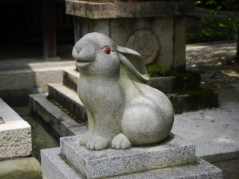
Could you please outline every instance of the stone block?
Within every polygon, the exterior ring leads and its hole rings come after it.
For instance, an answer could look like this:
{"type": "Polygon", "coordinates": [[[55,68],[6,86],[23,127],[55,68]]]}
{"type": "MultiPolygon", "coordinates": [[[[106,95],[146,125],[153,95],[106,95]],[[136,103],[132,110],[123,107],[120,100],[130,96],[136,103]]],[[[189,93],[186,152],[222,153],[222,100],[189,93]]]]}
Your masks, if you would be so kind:
{"type": "Polygon", "coordinates": [[[31,128],[29,124],[25,121],[14,111],[1,99],[0,100],[0,115],[4,122],[4,123],[0,125],[0,159],[12,158],[17,157],[26,156],[30,155],[32,150],[31,133],[31,128]]]}
{"type": "Polygon", "coordinates": [[[195,155],[195,146],[184,141],[174,134],[170,134],[170,136],[163,142],[158,145],[153,146],[149,147],[135,147],[125,150],[118,150],[110,149],[99,151],[91,151],[83,147],[76,143],[79,136],[65,137],[60,139],[61,151],[62,156],[73,166],[85,176],[88,178],[98,178],[119,175],[137,172],[162,168],[185,164],[194,163],[196,158],[195,155]]]}
{"type": "MultiPolygon", "coordinates": [[[[194,178],[213,179],[222,179],[222,171],[216,167],[201,159],[197,158],[195,164],[190,164],[171,167],[165,168],[146,171],[138,172],[132,174],[128,174],[111,177],[104,177],[109,179],[111,178],[118,179],[169,179],[167,178],[174,179],[190,179],[194,178]]],[[[49,149],[41,150],[42,171],[46,179],[81,179],[90,178],[83,175],[79,172],[61,156],[60,152],[60,148],[49,149]]],[[[118,166],[111,166],[112,168],[118,166]]],[[[141,163],[145,163],[142,160],[141,163]]]]}
{"type": "Polygon", "coordinates": [[[38,161],[33,157],[29,157],[25,158],[21,158],[13,159],[8,160],[0,161],[0,178],[3,179],[42,179],[42,176],[41,167],[38,161]]]}
{"type": "Polygon", "coordinates": [[[162,91],[162,92],[167,94],[168,93],[173,93],[174,91],[174,81],[175,77],[153,77],[155,78],[150,78],[150,80],[146,82],[146,84],[159,90],[162,91]]]}

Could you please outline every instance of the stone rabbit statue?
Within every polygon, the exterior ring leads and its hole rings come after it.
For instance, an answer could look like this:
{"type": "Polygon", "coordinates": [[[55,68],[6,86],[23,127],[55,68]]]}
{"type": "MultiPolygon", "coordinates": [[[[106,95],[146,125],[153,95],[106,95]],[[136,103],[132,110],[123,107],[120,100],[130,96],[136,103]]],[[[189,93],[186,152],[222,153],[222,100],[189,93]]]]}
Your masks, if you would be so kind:
{"type": "Polygon", "coordinates": [[[111,147],[117,149],[126,149],[132,146],[144,146],[158,143],[166,138],[170,134],[174,119],[174,112],[170,101],[162,92],[145,84],[149,77],[141,56],[136,52],[130,49],[118,46],[108,37],[103,34],[94,32],[83,36],[75,45],[72,52],[74,60],[76,58],[76,66],[80,73],[80,77],[78,82],[77,89],[78,94],[85,107],[88,118],[88,131],[80,136],[79,143],[88,149],[99,150],[111,147]]]}

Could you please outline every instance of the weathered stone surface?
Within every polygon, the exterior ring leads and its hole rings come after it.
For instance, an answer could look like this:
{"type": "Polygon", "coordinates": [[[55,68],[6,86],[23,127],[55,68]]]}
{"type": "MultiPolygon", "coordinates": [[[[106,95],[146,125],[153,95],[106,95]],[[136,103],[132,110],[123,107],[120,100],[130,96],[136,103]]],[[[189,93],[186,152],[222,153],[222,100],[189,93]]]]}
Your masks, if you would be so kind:
{"type": "Polygon", "coordinates": [[[126,150],[116,150],[110,149],[99,151],[92,151],[88,150],[84,147],[77,145],[78,136],[69,137],[65,137],[60,139],[61,147],[61,153],[67,160],[72,165],[83,174],[89,178],[98,178],[117,175],[149,170],[185,164],[194,163],[196,158],[195,155],[195,146],[182,140],[178,136],[171,134],[163,143],[150,147],[134,147],[130,149],[126,150]]]}
{"type": "Polygon", "coordinates": [[[87,127],[81,124],[80,124],[75,121],[68,115],[58,107],[48,100],[46,99],[47,95],[41,94],[37,94],[33,95],[29,95],[29,105],[32,111],[37,114],[57,132],[60,136],[64,136],[80,134],[86,131],[87,127]]]}
{"type": "Polygon", "coordinates": [[[28,157],[26,158],[10,159],[8,160],[0,161],[0,178],[3,179],[42,179],[42,176],[41,167],[38,161],[33,157],[28,157]]]}
{"type": "Polygon", "coordinates": [[[150,78],[150,79],[147,83],[148,85],[153,87],[167,94],[169,93],[173,93],[174,91],[174,77],[156,77],[154,78],[150,78]]]}
{"type": "Polygon", "coordinates": [[[66,13],[72,15],[88,18],[96,19],[113,18],[121,18],[144,17],[149,17],[170,16],[174,16],[185,15],[194,11],[195,7],[195,3],[191,1],[152,1],[147,2],[119,3],[101,3],[84,1],[68,0],[66,2],[66,13]]]}
{"type": "Polygon", "coordinates": [[[0,100],[0,113],[5,123],[0,125],[0,159],[10,158],[30,155],[32,150],[31,133],[31,128],[29,124],[25,121],[14,111],[1,99],[0,100]]]}
{"type": "Polygon", "coordinates": [[[133,145],[143,146],[148,145],[152,145],[164,140],[169,134],[173,124],[174,114],[171,103],[165,94],[160,91],[145,84],[149,79],[147,71],[145,67],[143,58],[135,51],[125,47],[118,46],[107,36],[101,33],[94,32],[86,35],[79,40],[74,46],[72,54],[76,61],[76,66],[81,75],[78,82],[77,91],[78,95],[85,107],[88,118],[88,131],[80,137],[79,144],[87,147],[88,149],[99,150],[111,147],[118,149],[124,149],[129,148],[133,145]]]}
{"type": "Polygon", "coordinates": [[[144,56],[147,51],[145,62],[149,59],[153,61],[159,61],[162,66],[169,69],[174,70],[181,69],[185,64],[185,44],[185,31],[185,21],[184,17],[176,18],[180,20],[176,21],[172,16],[167,17],[132,18],[112,19],[89,19],[85,18],[75,17],[77,19],[75,25],[83,28],[76,29],[75,33],[77,36],[79,38],[90,32],[99,32],[109,36],[113,40],[120,46],[128,47],[135,50],[143,56],[144,56]],[[133,48],[130,42],[135,37],[133,48]],[[151,32],[151,35],[147,35],[147,32],[151,32]],[[135,36],[138,32],[142,32],[135,36]]]}
{"type": "Polygon", "coordinates": [[[87,119],[87,115],[85,111],[85,108],[83,104],[79,98],[76,92],[66,87],[62,84],[61,83],[55,84],[51,83],[49,84],[48,85],[48,97],[53,100],[59,103],[62,107],[66,109],[72,114],[83,121],[86,121],[87,119]]]}
{"type": "MultiPolygon", "coordinates": [[[[175,179],[187,179],[198,178],[209,179],[222,179],[222,174],[221,170],[198,158],[195,164],[190,164],[177,166],[141,172],[137,172],[132,174],[123,175],[111,177],[106,177],[104,178],[127,179],[164,179],[168,178],[175,179]]],[[[52,149],[41,150],[42,170],[44,175],[46,179],[77,179],[90,178],[83,175],[74,168],[66,161],[62,157],[60,153],[60,148],[56,148],[52,149]]],[[[142,162],[138,164],[144,163],[144,161],[140,161],[142,162]]]]}
{"type": "Polygon", "coordinates": [[[63,73],[63,85],[67,86],[69,88],[75,90],[73,91],[77,91],[77,82],[80,75],[78,71],[75,70],[77,69],[70,69],[68,70],[64,70],[63,73]]]}

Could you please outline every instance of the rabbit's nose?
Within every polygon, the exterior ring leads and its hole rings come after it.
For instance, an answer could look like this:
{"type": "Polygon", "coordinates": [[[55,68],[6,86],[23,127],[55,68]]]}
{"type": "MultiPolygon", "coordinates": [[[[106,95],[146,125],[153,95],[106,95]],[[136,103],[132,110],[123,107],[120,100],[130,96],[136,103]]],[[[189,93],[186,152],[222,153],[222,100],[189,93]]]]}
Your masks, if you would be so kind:
{"type": "Polygon", "coordinates": [[[77,53],[77,51],[74,47],[72,53],[73,58],[75,58],[76,59],[79,53],[78,51],[77,53]]]}

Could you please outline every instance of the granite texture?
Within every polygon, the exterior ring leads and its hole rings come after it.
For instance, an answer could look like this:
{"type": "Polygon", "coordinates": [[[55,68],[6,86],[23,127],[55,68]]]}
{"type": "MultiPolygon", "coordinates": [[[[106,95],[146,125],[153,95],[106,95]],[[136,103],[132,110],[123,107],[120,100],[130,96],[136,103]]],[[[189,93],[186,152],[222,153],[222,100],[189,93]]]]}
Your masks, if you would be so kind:
{"type": "Polygon", "coordinates": [[[25,121],[14,111],[0,98],[0,114],[4,121],[4,122],[5,123],[0,125],[0,159],[12,158],[17,157],[26,156],[30,155],[32,150],[31,133],[31,128],[29,124],[25,121]]]}
{"type": "Polygon", "coordinates": [[[80,137],[79,141],[80,145],[86,146],[88,149],[97,150],[105,149],[111,147],[117,149],[124,149],[129,148],[133,145],[152,145],[164,140],[169,134],[173,124],[174,117],[174,113],[172,105],[167,96],[160,91],[145,84],[149,78],[142,56],[135,51],[125,47],[117,46],[112,39],[101,33],[94,32],[86,35],[79,40],[75,45],[72,52],[73,57],[76,61],[76,66],[81,75],[78,81],[77,92],[86,110],[88,121],[88,131],[80,137]]]}
{"type": "Polygon", "coordinates": [[[61,149],[61,153],[68,162],[83,174],[90,178],[106,177],[111,176],[130,173],[141,171],[149,170],[190,163],[194,163],[195,159],[195,146],[184,141],[175,135],[171,134],[163,143],[150,147],[134,147],[130,149],[126,150],[118,150],[110,149],[99,151],[94,151],[88,150],[84,147],[77,145],[77,140],[80,136],[65,137],[60,139],[61,149]]]}
{"type": "Polygon", "coordinates": [[[130,3],[126,2],[116,3],[101,3],[84,1],[68,0],[66,2],[66,13],[72,15],[78,16],[86,18],[98,19],[111,18],[123,18],[144,17],[148,17],[171,16],[179,16],[186,15],[193,12],[195,8],[195,3],[191,1],[158,1],[138,2],[130,3]]]}
{"type": "Polygon", "coordinates": [[[73,167],[68,164],[68,162],[63,159],[60,154],[60,148],[52,148],[54,149],[49,149],[41,150],[41,162],[42,172],[45,178],[48,179],[84,179],[83,175],[80,175],[80,173],[76,171],[73,167]]]}
{"type": "MultiPolygon", "coordinates": [[[[111,177],[106,177],[104,178],[127,179],[166,179],[167,178],[174,179],[222,179],[222,174],[221,170],[210,164],[201,159],[197,158],[195,163],[193,164],[182,165],[178,166],[159,169],[140,172],[138,172],[131,174],[122,175],[111,177]]],[[[60,148],[54,148],[52,149],[46,149],[41,151],[42,165],[42,169],[45,179],[91,179],[83,175],[79,172],[63,158],[60,153],[60,148]]],[[[145,161],[141,161],[142,164],[145,161]]]]}

